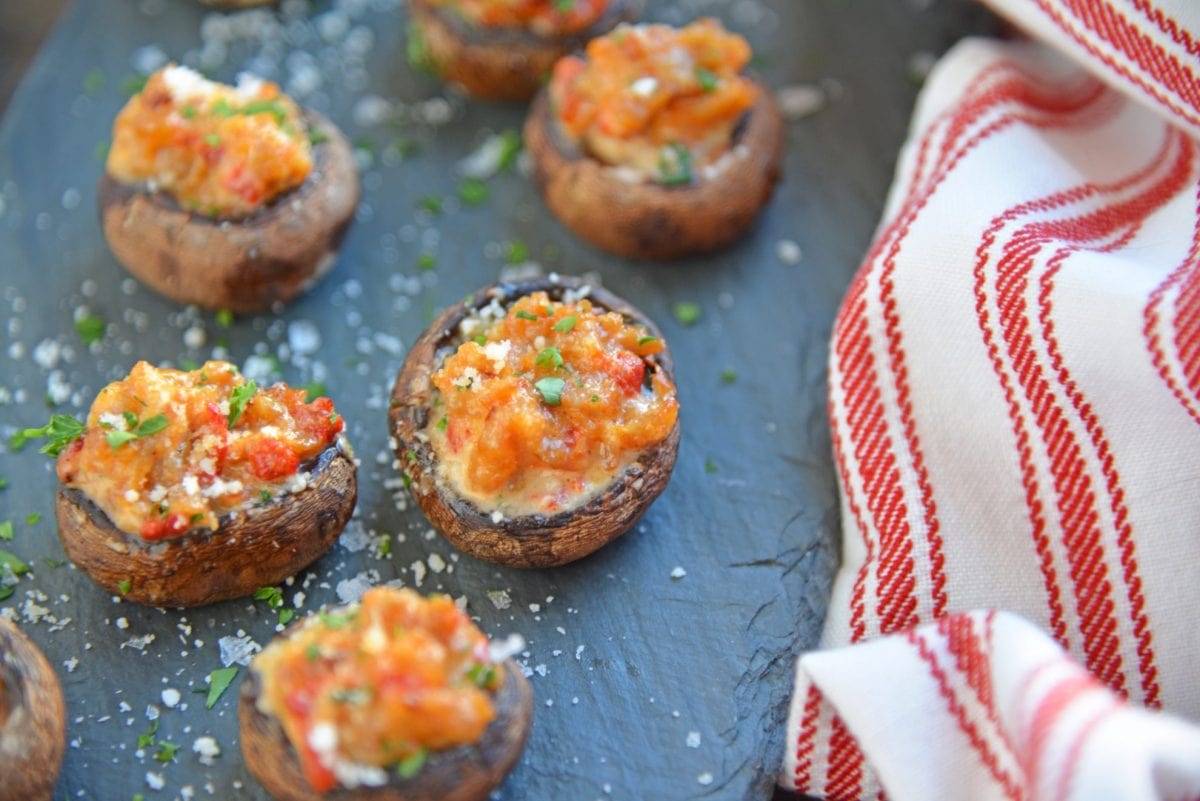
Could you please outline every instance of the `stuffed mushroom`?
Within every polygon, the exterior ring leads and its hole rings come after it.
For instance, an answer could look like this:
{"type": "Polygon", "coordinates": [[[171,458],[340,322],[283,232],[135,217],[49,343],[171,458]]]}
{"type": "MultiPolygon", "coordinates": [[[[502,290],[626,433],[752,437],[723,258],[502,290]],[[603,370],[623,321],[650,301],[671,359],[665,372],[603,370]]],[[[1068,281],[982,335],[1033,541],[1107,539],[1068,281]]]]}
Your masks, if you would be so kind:
{"type": "Polygon", "coordinates": [[[316,560],[332,546],[351,516],[358,491],[353,454],[341,433],[345,424],[327,397],[306,401],[306,391],[280,384],[260,389],[228,363],[214,361],[187,372],[138,363],[127,377],[102,389],[84,423],[56,415],[46,429],[25,432],[51,438],[44,451],[56,455],[60,486],[55,503],[60,536],[68,557],[102,587],[135,602],[172,607],[194,606],[252,594],[259,587],[275,584],[316,560]]]}
{"type": "Polygon", "coordinates": [[[461,550],[486,561],[521,567],[544,567],[564,564],[587,555],[630,529],[668,484],[679,444],[678,408],[670,354],[660,332],[646,316],[610,292],[567,277],[545,280],[487,287],[443,313],[414,345],[394,385],[389,421],[400,466],[419,505],[436,528],[461,550]]]}
{"type": "Polygon", "coordinates": [[[444,80],[461,85],[472,95],[486,100],[527,101],[546,81],[557,59],[584,46],[589,39],[609,31],[621,21],[633,18],[633,0],[468,0],[413,0],[410,6],[410,59],[437,72],[444,80]]]}
{"type": "Polygon", "coordinates": [[[532,690],[507,653],[515,643],[493,645],[447,595],[424,598],[410,590],[381,587],[368,590],[358,604],[313,615],[288,629],[255,657],[239,697],[240,742],[249,771],[280,801],[314,801],[331,796],[348,801],[481,801],[504,780],[523,750],[532,719],[532,690]]]}
{"type": "Polygon", "coordinates": [[[535,183],[552,212],[572,231],[597,247],[630,258],[669,259],[718,249],[743,235],[772,194],[781,170],[783,123],[772,93],[742,71],[752,55],[746,40],[729,33],[715,20],[703,19],[678,30],[664,25],[623,26],[589,43],[584,54],[559,60],[549,85],[535,100],[525,126],[525,143],[533,159],[535,183]]]}
{"type": "Polygon", "coordinates": [[[242,74],[236,87],[213,83],[184,67],[170,65],[150,76],[141,92],[129,100],[114,122],[113,139],[98,192],[102,228],[111,250],[122,265],[147,286],[176,301],[211,308],[253,312],[290,299],[320,279],[331,268],[360,198],[358,178],[350,146],[335,126],[316,112],[300,108],[273,83],[242,74]]]}
{"type": "Polygon", "coordinates": [[[65,746],[65,720],[63,696],[58,680],[42,653],[7,619],[0,617],[0,801],[50,801],[58,776],[65,746]]]}

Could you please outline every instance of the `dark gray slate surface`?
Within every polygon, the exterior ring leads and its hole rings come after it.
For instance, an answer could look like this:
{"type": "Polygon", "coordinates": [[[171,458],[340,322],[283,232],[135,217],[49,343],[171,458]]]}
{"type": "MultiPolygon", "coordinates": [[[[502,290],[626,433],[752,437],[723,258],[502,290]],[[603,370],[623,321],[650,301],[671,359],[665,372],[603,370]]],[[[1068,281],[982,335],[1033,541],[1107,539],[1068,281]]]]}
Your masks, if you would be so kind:
{"type": "MultiPolygon", "coordinates": [[[[520,127],[521,108],[463,102],[408,69],[403,55],[403,8],[390,0],[314,4],[309,16],[288,23],[285,39],[263,49],[235,43],[212,73],[226,81],[251,60],[285,81],[311,51],[326,80],[306,101],[329,115],[363,146],[365,201],[335,270],[316,290],[277,314],[240,318],[226,331],[210,315],[178,308],[130,282],[108,253],[95,219],[96,152],[124,98],[120,85],[138,48],[152,43],[177,59],[200,47],[203,11],[184,0],[93,0],[69,10],[17,93],[0,130],[0,434],[45,422],[49,392],[61,411],[82,414],[98,390],[141,358],[160,363],[204,359],[217,346],[243,366],[253,354],[274,356],[282,377],[296,384],[324,376],[361,458],[359,507],[350,535],[286,591],[290,602],[303,582],[305,610],[337,599],[338,583],[358,577],[416,585],[422,562],[423,588],[464,596],[488,633],[522,632],[537,699],[534,730],[524,758],[497,796],[504,799],[768,798],[783,748],[782,728],[795,654],[816,643],[836,562],[838,516],[825,413],[824,368],[831,319],[877,219],[916,90],[909,71],[915,55],[939,53],[966,31],[988,31],[993,23],[980,10],[962,3],[822,0],[651,3],[650,18],[677,22],[705,13],[717,14],[756,45],[759,70],[772,85],[816,84],[831,94],[825,109],[790,124],[785,183],[749,238],[726,253],[666,266],[621,261],[581,246],[545,212],[528,181],[515,171],[495,177],[485,204],[464,210],[451,200],[439,216],[417,210],[424,196],[455,197],[454,165],[490,131],[520,127]],[[592,273],[657,319],[676,353],[684,432],[674,482],[634,533],[580,563],[532,573],[498,568],[456,554],[414,510],[394,501],[383,406],[404,351],[432,311],[497,278],[510,241],[521,241],[546,270],[592,273]],[[105,340],[87,349],[73,330],[73,313],[82,304],[111,322],[105,340]],[[365,93],[402,105],[401,120],[363,126],[365,93]],[[698,325],[684,328],[670,314],[678,301],[697,301],[704,310],[698,325]],[[288,338],[316,328],[322,343],[314,354],[287,351],[288,338]],[[405,536],[385,559],[369,544],[380,531],[405,536]],[[776,253],[783,238],[800,244],[803,259],[788,265],[776,253]],[[434,273],[416,267],[421,252],[437,253],[434,273]],[[512,606],[498,609],[488,591],[505,591],[512,606]],[[453,119],[434,127],[427,119],[447,107],[453,119]],[[431,97],[451,97],[449,107],[419,105],[431,97]]],[[[59,670],[67,694],[70,744],[56,798],[265,798],[241,765],[232,690],[210,711],[193,692],[220,663],[218,639],[241,632],[264,643],[274,630],[274,613],[247,601],[184,612],[143,608],[113,600],[73,568],[45,562],[64,558],[53,529],[53,464],[32,449],[0,455],[0,520],[13,520],[17,536],[4,546],[35,567],[0,610],[11,610],[59,670]],[[137,735],[148,728],[148,705],[160,709],[159,738],[184,746],[170,765],[137,751],[137,735]],[[190,749],[198,736],[214,736],[225,752],[207,768],[190,749]],[[167,709],[160,693],[179,689],[187,708],[167,709]]]]}

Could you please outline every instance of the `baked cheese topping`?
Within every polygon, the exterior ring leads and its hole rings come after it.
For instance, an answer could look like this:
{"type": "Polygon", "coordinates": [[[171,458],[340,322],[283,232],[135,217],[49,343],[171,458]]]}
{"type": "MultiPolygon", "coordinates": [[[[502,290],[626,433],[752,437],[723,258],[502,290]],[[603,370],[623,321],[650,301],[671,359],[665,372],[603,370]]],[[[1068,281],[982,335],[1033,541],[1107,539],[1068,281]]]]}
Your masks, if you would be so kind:
{"type": "Polygon", "coordinates": [[[584,297],[573,302],[551,301],[545,292],[535,292],[509,305],[465,322],[465,340],[432,376],[436,390],[427,433],[437,458],[438,479],[480,508],[507,516],[556,513],[578,507],[596,496],[647,449],[667,438],[676,422],[678,406],[673,382],[648,358],[664,349],[663,343],[617,313],[602,311],[584,297]]]}
{"type": "Polygon", "coordinates": [[[386,784],[392,771],[407,779],[418,772],[428,752],[477,742],[495,716],[492,696],[504,681],[503,671],[492,659],[487,638],[448,596],[422,597],[411,590],[379,587],[366,591],[359,605],[311,616],[294,631],[274,641],[255,658],[253,667],[262,679],[258,710],[277,719],[300,758],[308,782],[319,793],[338,787],[377,786],[386,784]]]}
{"type": "Polygon", "coordinates": [[[157,368],[143,361],[136,364],[128,377],[103,388],[91,408],[81,435],[60,453],[56,470],[63,485],[81,490],[122,531],[156,541],[196,527],[219,528],[219,517],[251,504],[263,504],[280,495],[302,491],[312,478],[302,467],[332,444],[345,425],[328,397],[306,402],[306,391],[279,384],[261,389],[244,379],[232,364],[213,360],[191,372],[157,368]]]}
{"type": "Polygon", "coordinates": [[[718,20],[705,18],[678,29],[658,24],[624,25],[588,43],[584,57],[569,56],[556,63],[549,90],[554,113],[562,132],[594,157],[613,166],[626,167],[664,184],[686,184],[692,180],[694,169],[714,162],[730,149],[736,125],[757,100],[760,89],[740,74],[751,58],[751,49],[744,38],[727,32],[718,20]]]}
{"type": "Polygon", "coordinates": [[[147,185],[153,191],[164,190],[187,209],[212,217],[247,216],[276,197],[302,184],[312,170],[312,147],[307,127],[296,104],[273,83],[242,74],[236,87],[212,82],[186,67],[169,65],[150,76],[141,92],[131,98],[116,118],[106,170],[118,182],[147,185]]]}
{"type": "Polygon", "coordinates": [[[436,0],[437,4],[457,14],[470,23],[481,27],[522,28],[542,36],[566,35],[583,30],[595,23],[605,13],[610,0],[436,0]]]}

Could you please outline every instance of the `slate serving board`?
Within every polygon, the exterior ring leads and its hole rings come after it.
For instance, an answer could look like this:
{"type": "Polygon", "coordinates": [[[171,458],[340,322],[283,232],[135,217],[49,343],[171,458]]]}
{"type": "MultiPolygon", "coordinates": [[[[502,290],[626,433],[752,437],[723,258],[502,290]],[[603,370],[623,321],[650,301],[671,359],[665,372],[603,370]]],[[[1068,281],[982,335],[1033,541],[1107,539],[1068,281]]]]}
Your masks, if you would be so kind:
{"type": "MultiPolygon", "coordinates": [[[[97,391],[140,359],[178,364],[222,353],[248,369],[300,384],[319,378],[345,417],[361,463],[358,513],[343,541],[283,593],[309,611],[371,583],[390,581],[469,598],[469,609],[489,634],[522,633],[537,700],[533,732],[525,756],[496,796],[502,799],[767,798],[773,793],[794,657],[817,641],[837,558],[838,514],[825,409],[824,374],[829,331],[839,301],[876,223],[916,91],[912,68],[968,32],[988,32],[995,22],[965,2],[701,0],[650,3],[647,18],[678,23],[703,14],[717,15],[756,46],[756,68],[772,86],[819,86],[826,106],[789,124],[785,182],[747,240],[711,257],[663,265],[617,260],[580,244],[548,214],[518,168],[488,180],[489,199],[474,207],[456,201],[456,165],[491,132],[520,128],[522,108],[465,102],[405,64],[403,4],[397,0],[290,3],[275,23],[280,37],[262,46],[239,40],[215,47],[228,23],[185,0],[95,0],[69,8],[13,99],[0,128],[0,432],[42,424],[51,410],[82,415],[97,391]],[[522,249],[546,271],[594,275],[658,320],[675,351],[683,424],[681,453],[672,484],[634,532],[583,561],[554,570],[503,570],[454,553],[399,491],[387,443],[384,404],[404,352],[434,311],[496,278],[522,249]],[[154,60],[148,44],[177,59],[202,57],[215,78],[229,80],[246,65],[312,90],[303,100],[329,116],[358,144],[364,168],[364,202],[334,271],[317,289],[275,314],[240,317],[226,328],[211,314],[179,308],[130,281],[107,251],[95,217],[95,188],[112,119],[124,101],[123,78],[154,60]],[[109,322],[103,340],[87,347],[74,329],[80,306],[109,322]],[[699,303],[700,320],[688,327],[673,318],[673,305],[699,303]],[[383,532],[391,534],[391,555],[379,555],[383,532]],[[421,253],[434,255],[433,270],[419,268],[421,253]]],[[[57,668],[68,700],[69,743],[56,799],[266,798],[242,764],[236,736],[236,685],[206,710],[205,677],[221,665],[220,638],[244,636],[264,644],[275,630],[275,613],[260,602],[240,601],[184,612],[146,608],[114,600],[62,560],[53,520],[54,465],[33,448],[0,454],[0,519],[14,522],[14,539],[0,544],[33,567],[0,610],[15,617],[57,668]],[[157,738],[183,747],[165,764],[136,742],[158,716],[157,738]],[[198,737],[214,737],[224,752],[207,766],[191,749],[198,737]],[[164,704],[163,690],[179,691],[178,706],[164,704]]]]}

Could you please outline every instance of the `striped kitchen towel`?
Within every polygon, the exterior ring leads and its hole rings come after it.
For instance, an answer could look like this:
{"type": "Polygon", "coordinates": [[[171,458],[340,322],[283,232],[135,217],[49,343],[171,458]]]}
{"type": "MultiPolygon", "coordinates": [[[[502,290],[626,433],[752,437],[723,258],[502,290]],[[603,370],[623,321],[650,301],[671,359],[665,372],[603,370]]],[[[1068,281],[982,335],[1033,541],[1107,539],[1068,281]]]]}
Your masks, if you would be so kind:
{"type": "Polygon", "coordinates": [[[821,646],[798,661],[781,786],[830,799],[1200,799],[1200,467],[1200,0],[989,0],[1044,43],[964,40],[939,62],[923,89],[877,236],[843,302],[830,348],[829,407],[842,504],[843,554],[821,646]]]}

